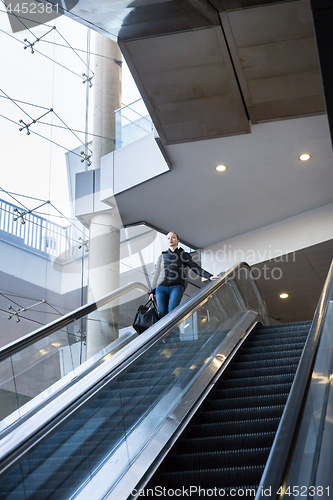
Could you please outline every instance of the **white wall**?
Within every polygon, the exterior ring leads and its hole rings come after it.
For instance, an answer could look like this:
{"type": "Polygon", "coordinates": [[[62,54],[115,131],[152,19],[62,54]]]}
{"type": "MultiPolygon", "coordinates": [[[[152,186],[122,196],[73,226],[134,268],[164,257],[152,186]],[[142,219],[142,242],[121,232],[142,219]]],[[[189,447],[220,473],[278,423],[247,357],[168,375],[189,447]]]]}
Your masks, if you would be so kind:
{"type": "Polygon", "coordinates": [[[328,240],[333,239],[333,204],[329,204],[317,209],[284,220],[221,242],[206,248],[202,251],[202,266],[206,269],[215,274],[221,272],[226,271],[237,262],[244,261],[251,265],[281,256],[328,240]]]}
{"type": "Polygon", "coordinates": [[[100,199],[107,202],[110,197],[168,171],[169,168],[158,146],[154,137],[154,132],[140,139],[117,150],[101,158],[101,184],[100,199]]]}
{"type": "Polygon", "coordinates": [[[8,243],[4,241],[0,241],[0,253],[1,257],[0,262],[0,271],[12,276],[19,278],[30,283],[50,290],[59,293],[61,285],[61,274],[56,272],[53,268],[51,260],[47,259],[43,256],[29,251],[21,247],[8,243]]]}

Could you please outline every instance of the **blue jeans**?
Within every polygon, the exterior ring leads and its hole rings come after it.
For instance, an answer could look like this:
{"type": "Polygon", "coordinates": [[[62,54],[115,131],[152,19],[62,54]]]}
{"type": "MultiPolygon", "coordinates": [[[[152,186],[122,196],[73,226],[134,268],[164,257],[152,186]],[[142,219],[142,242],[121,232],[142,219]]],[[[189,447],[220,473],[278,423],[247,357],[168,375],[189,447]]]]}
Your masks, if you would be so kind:
{"type": "Polygon", "coordinates": [[[155,295],[158,309],[160,317],[164,316],[178,306],[181,301],[184,291],[183,285],[174,285],[172,286],[158,286],[156,289],[155,295]]]}

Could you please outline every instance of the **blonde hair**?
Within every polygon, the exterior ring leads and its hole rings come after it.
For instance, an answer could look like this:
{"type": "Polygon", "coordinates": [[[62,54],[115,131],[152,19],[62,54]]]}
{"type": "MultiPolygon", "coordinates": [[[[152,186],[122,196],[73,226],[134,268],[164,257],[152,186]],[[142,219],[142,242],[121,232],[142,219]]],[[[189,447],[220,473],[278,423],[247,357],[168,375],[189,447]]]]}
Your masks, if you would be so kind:
{"type": "Polygon", "coordinates": [[[175,234],[179,242],[180,240],[180,239],[177,233],[173,231],[169,231],[168,235],[170,233],[171,233],[175,234]]]}

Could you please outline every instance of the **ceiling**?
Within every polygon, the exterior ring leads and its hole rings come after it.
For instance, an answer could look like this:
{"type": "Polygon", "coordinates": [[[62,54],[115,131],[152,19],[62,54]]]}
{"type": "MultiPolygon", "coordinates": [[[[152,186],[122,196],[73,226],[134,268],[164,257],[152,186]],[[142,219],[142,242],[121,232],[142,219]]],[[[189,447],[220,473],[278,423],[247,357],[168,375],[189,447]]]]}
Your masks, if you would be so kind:
{"type": "Polygon", "coordinates": [[[167,2],[131,2],[141,4],[128,15],[122,28],[119,32],[119,44],[147,106],[159,134],[164,144],[170,144],[251,132],[249,121],[254,125],[260,121],[268,121],[326,111],[324,99],[309,0],[244,2],[174,0],[167,2]],[[242,3],[252,8],[240,8],[242,3]]]}
{"type": "Polygon", "coordinates": [[[272,319],[283,323],[312,320],[332,260],[333,250],[333,240],[324,242],[281,257],[279,259],[267,261],[253,266],[252,273],[272,319]],[[279,297],[280,293],[288,293],[289,297],[283,300],[279,297]]]}
{"type": "Polygon", "coordinates": [[[173,167],[171,171],[117,195],[117,203],[124,225],[144,221],[155,227],[167,230],[171,229],[180,234],[183,241],[196,248],[205,248],[210,245],[288,218],[333,202],[333,156],[327,119],[326,115],[283,121],[255,125],[251,134],[168,146],[165,149],[173,167]],[[312,155],[308,162],[302,162],[297,158],[305,150],[312,155]],[[215,166],[220,163],[226,163],[228,170],[222,173],[216,172],[215,166]]]}
{"type": "Polygon", "coordinates": [[[310,5],[309,0],[123,0],[81,0],[67,14],[112,38],[117,37],[119,45],[164,145],[194,141],[237,134],[251,133],[251,125],[261,122],[325,112],[325,103],[310,5]]]}
{"type": "MultiPolygon", "coordinates": [[[[117,39],[156,128],[165,152],[172,167],[171,171],[119,194],[117,202],[124,225],[142,221],[162,230],[174,230],[192,247],[201,248],[323,206],[333,202],[333,160],[331,136],[333,129],[333,75],[330,53],[333,45],[333,4],[330,0],[81,0],[66,15],[112,38],[117,39]],[[222,162],[229,167],[225,173],[217,173],[214,166],[222,162]],[[297,156],[305,151],[311,154],[309,162],[301,162],[297,156]]],[[[332,243],[326,243],[297,252],[297,262],[285,263],[284,282],[262,282],[260,286],[273,317],[286,321],[311,318],[323,283],[322,268],[326,273],[332,254],[332,243]],[[274,301],[276,291],[282,283],[292,291],[289,302],[274,301]],[[302,288],[302,297],[295,304],[293,291],[302,288]]]]}

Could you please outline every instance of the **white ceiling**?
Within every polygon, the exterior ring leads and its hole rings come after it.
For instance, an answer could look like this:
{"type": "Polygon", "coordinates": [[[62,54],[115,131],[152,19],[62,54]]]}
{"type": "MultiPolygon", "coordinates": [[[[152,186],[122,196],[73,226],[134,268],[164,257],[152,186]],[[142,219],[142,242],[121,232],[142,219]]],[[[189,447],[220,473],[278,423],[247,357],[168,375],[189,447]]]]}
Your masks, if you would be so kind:
{"type": "Polygon", "coordinates": [[[328,124],[326,114],[254,125],[250,134],[166,146],[165,149],[173,167],[172,171],[118,195],[117,202],[124,224],[144,221],[163,230],[173,230],[180,234],[183,240],[195,247],[200,248],[242,234],[333,202],[333,155],[328,124]],[[227,172],[217,173],[214,166],[222,162],[228,166],[227,172]],[[309,162],[301,162],[297,157],[304,152],[311,154],[309,162]]]}
{"type": "Polygon", "coordinates": [[[317,306],[332,259],[333,253],[333,239],[325,242],[306,248],[289,255],[284,256],[278,263],[273,261],[267,261],[254,266],[257,270],[253,271],[253,275],[259,277],[257,284],[271,317],[276,320],[283,323],[298,321],[312,320],[317,306]],[[265,276],[269,276],[272,268],[276,268],[278,266],[281,277],[279,280],[265,279],[265,276]],[[288,293],[289,297],[286,300],[279,297],[280,293],[288,293]]]}

